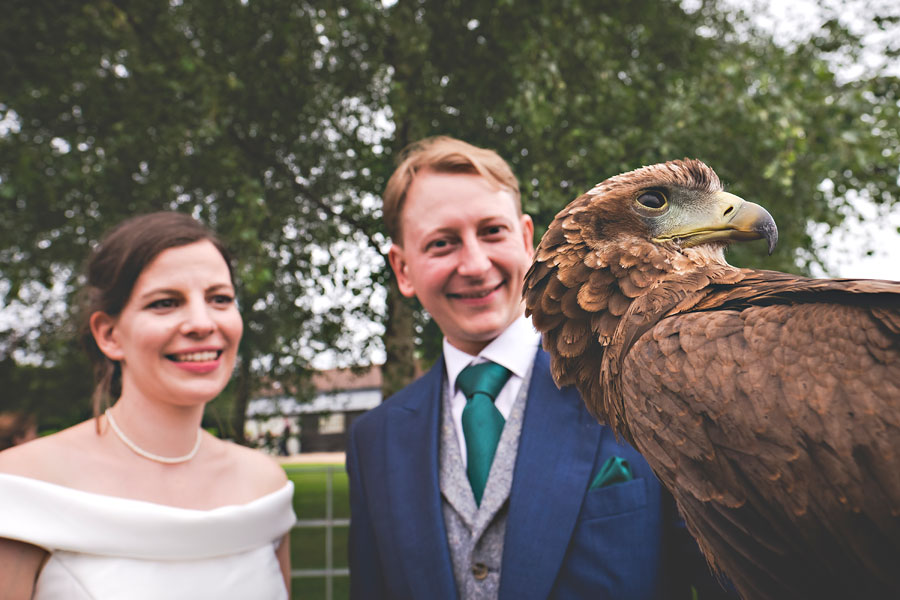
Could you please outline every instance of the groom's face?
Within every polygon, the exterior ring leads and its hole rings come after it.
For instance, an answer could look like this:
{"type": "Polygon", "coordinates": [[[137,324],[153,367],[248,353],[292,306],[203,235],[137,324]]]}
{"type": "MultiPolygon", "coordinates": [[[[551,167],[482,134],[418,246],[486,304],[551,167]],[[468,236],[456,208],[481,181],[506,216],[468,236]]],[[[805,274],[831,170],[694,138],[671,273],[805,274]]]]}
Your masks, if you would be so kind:
{"type": "Polygon", "coordinates": [[[435,320],[450,343],[467,353],[476,354],[523,314],[522,290],[524,276],[530,266],[533,252],[533,224],[529,216],[519,214],[513,193],[476,174],[443,173],[425,170],[418,172],[407,192],[401,216],[402,244],[395,243],[389,251],[389,258],[402,293],[408,297],[416,296],[435,320]]]}

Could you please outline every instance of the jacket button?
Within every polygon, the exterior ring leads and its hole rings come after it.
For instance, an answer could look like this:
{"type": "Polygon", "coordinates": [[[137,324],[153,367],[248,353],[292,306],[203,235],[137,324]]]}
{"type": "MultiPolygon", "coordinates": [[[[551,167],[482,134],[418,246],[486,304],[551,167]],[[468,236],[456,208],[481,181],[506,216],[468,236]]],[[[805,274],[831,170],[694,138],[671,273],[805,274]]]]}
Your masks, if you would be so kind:
{"type": "Polygon", "coordinates": [[[472,572],[474,577],[478,580],[482,580],[486,578],[488,574],[488,568],[485,564],[481,563],[475,563],[472,567],[472,572]]]}

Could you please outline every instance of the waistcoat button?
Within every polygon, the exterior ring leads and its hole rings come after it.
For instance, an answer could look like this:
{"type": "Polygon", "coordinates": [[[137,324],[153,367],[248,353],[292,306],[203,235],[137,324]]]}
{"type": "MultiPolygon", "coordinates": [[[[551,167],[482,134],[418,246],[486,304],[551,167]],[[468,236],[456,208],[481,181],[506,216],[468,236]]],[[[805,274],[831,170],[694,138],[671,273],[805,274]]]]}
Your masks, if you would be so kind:
{"type": "Polygon", "coordinates": [[[472,567],[472,572],[474,577],[478,580],[482,580],[486,578],[488,574],[488,568],[485,564],[481,563],[475,563],[472,567]]]}

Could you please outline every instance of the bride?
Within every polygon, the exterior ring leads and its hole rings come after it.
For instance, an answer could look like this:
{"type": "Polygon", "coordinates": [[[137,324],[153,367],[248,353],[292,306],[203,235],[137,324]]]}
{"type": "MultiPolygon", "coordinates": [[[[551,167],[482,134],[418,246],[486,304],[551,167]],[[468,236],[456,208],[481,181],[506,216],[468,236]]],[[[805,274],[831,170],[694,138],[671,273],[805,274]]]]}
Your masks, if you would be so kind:
{"type": "Polygon", "coordinates": [[[87,282],[82,301],[82,337],[95,369],[94,419],[0,453],[0,577],[7,597],[44,599],[181,598],[287,598],[290,581],[289,532],[295,520],[292,505],[293,487],[279,466],[263,454],[216,438],[200,428],[205,405],[221,392],[231,377],[242,332],[228,252],[212,233],[186,214],[163,212],[131,218],[113,229],[94,251],[87,265],[87,282]]]}

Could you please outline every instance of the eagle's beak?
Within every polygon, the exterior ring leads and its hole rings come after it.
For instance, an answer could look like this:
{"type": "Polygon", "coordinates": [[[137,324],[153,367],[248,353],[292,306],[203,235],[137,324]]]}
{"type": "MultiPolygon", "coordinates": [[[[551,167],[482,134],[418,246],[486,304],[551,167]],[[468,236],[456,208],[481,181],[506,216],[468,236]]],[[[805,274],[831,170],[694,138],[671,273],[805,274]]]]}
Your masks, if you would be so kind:
{"type": "Polygon", "coordinates": [[[703,211],[703,222],[697,222],[685,229],[667,234],[664,239],[678,239],[683,247],[690,247],[714,241],[750,241],[765,238],[768,244],[768,254],[772,253],[777,243],[778,237],[777,227],[771,215],[761,206],[729,193],[721,191],[715,193],[709,200],[710,211],[703,211]]]}
{"type": "Polygon", "coordinates": [[[726,239],[738,241],[748,241],[764,238],[767,242],[769,256],[773,252],[778,240],[778,234],[777,227],[770,213],[760,205],[746,201],[732,194],[725,192],[717,192],[720,205],[724,207],[723,216],[726,220],[727,231],[731,233],[726,239]]]}

